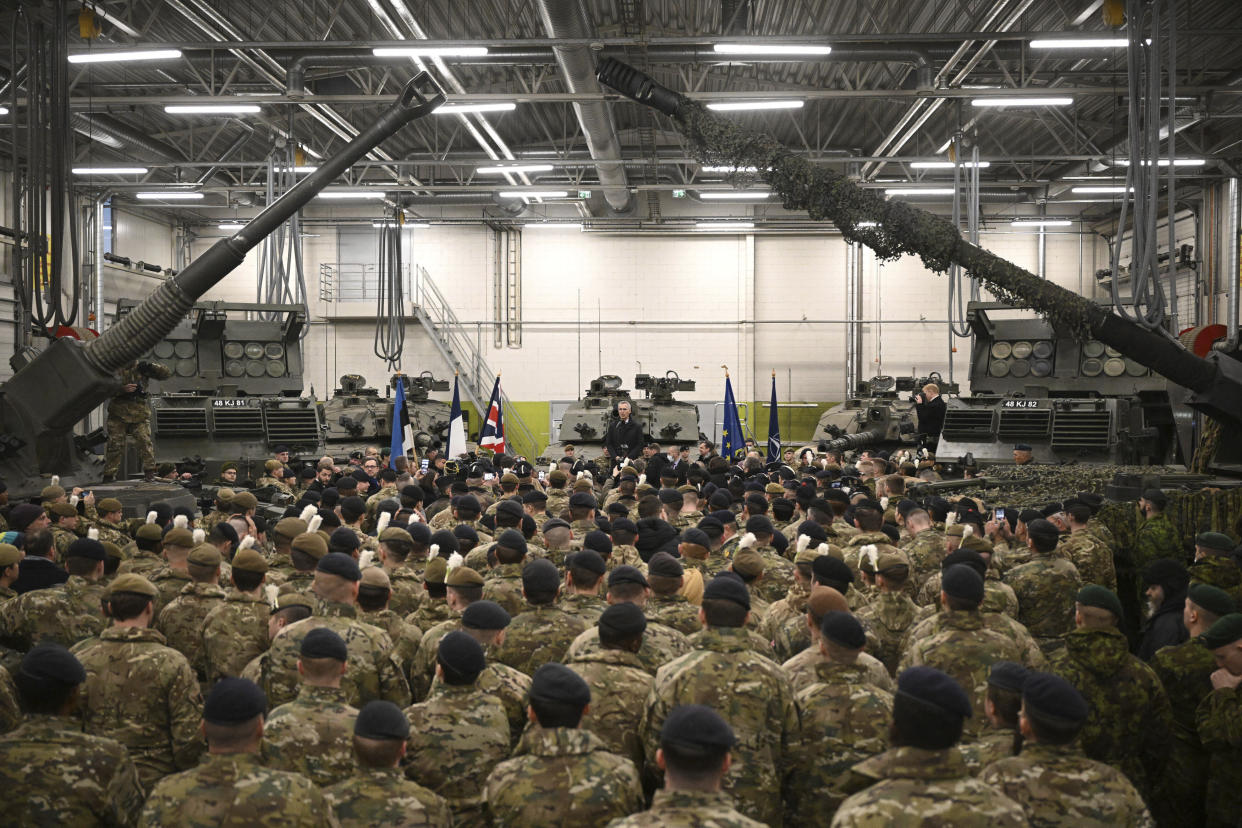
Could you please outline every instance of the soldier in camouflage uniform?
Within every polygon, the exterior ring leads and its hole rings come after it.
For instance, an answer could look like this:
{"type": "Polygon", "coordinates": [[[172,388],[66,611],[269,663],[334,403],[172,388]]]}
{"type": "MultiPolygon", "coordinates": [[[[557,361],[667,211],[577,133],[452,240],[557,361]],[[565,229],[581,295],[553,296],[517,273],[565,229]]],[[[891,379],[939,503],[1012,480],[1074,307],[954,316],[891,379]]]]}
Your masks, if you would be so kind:
{"type": "Polygon", "coordinates": [[[66,551],[66,567],[70,575],[65,583],[49,588],[32,590],[0,605],[0,640],[4,645],[25,652],[40,641],[51,641],[70,647],[101,632],[105,625],[101,604],[106,588],[100,583],[103,577],[106,555],[105,549],[98,541],[87,538],[75,540],[66,551]]]}
{"type": "Polygon", "coordinates": [[[1228,593],[1215,587],[1197,583],[1190,588],[1183,611],[1183,620],[1190,637],[1188,641],[1158,650],[1150,662],[1170,701],[1174,737],[1169,751],[1170,757],[1158,788],[1159,793],[1154,808],[1161,824],[1190,827],[1204,824],[1204,808],[1208,770],[1208,757],[1199,740],[1196,713],[1200,704],[1212,691],[1211,675],[1217,668],[1212,653],[1203,642],[1203,635],[1219,618],[1236,611],[1236,604],[1228,593]]]}
{"type": "Polygon", "coordinates": [[[906,591],[906,586],[912,567],[906,553],[887,545],[881,553],[878,548],[874,561],[864,560],[859,564],[865,573],[871,568],[878,590],[872,601],[857,611],[857,618],[873,637],[878,646],[871,648],[871,653],[882,660],[892,676],[896,676],[898,662],[901,658],[903,641],[910,628],[931,613],[930,608],[920,607],[911,600],[906,591]]]}
{"type": "Polygon", "coordinates": [[[189,572],[188,557],[195,545],[192,532],[184,528],[171,528],[164,534],[163,549],[165,565],[151,572],[147,576],[158,591],[155,602],[156,618],[165,606],[180,594],[182,588],[193,583],[189,572]]]}
{"type": "Polygon", "coordinates": [[[402,761],[406,776],[446,799],[453,813],[455,825],[470,828],[485,828],[489,823],[486,815],[484,784],[493,767],[508,757],[510,749],[510,731],[506,710],[500,699],[483,691],[478,684],[479,675],[487,668],[483,647],[467,632],[452,631],[439,641],[436,676],[440,686],[425,702],[407,708],[405,714],[410,724],[410,747],[402,761]]]}
{"type": "Polygon", "coordinates": [[[76,508],[68,503],[52,503],[47,508],[49,518],[53,521],[50,529],[53,539],[53,544],[59,557],[63,558],[70,544],[78,538],[79,515],[76,508]]]}
{"type": "Polygon", "coordinates": [[[600,595],[603,579],[608,570],[604,559],[594,549],[585,549],[569,556],[566,560],[566,576],[559,604],[564,611],[583,620],[589,626],[595,625],[602,613],[607,609],[608,605],[600,595]]]}
{"type": "Polygon", "coordinates": [[[911,579],[916,589],[920,587],[927,578],[940,572],[941,562],[947,553],[944,535],[933,527],[931,517],[924,509],[916,509],[907,513],[905,519],[906,527],[911,534],[911,540],[902,548],[911,562],[911,579]]]}
{"type": "Polygon", "coordinates": [[[454,614],[447,602],[447,588],[445,582],[447,574],[447,563],[445,557],[437,557],[428,561],[423,571],[423,588],[425,597],[417,610],[406,616],[406,622],[426,632],[441,622],[451,619],[454,614]]]}
{"type": "Polygon", "coordinates": [[[301,681],[297,698],[270,711],[264,729],[263,752],[269,767],[299,773],[321,787],[333,785],[350,777],[354,770],[352,735],[358,710],[348,704],[341,688],[348,653],[344,640],[333,631],[321,627],[309,631],[301,642],[298,670],[301,681]]]}
{"type": "Polygon", "coordinates": [[[1146,519],[1138,526],[1133,545],[1133,554],[1135,571],[1140,572],[1152,561],[1162,558],[1171,558],[1184,561],[1184,552],[1180,535],[1164,511],[1167,504],[1167,496],[1160,489],[1148,489],[1143,492],[1138,504],[1139,511],[1146,519]]]}
{"type": "Polygon", "coordinates": [[[293,490],[282,478],[284,466],[280,461],[273,459],[265,461],[264,467],[266,474],[255,480],[255,488],[266,488],[270,487],[281,493],[293,496],[293,490]]]}
{"type": "Polygon", "coordinates": [[[1033,828],[1081,825],[1104,825],[1154,828],[1154,823],[1140,795],[1125,775],[1113,766],[1086,758],[1076,743],[1076,738],[1088,718],[1088,705],[1074,687],[1060,677],[1045,673],[1034,673],[1023,683],[1022,708],[1019,721],[1024,741],[1021,754],[994,762],[986,767],[979,776],[980,781],[993,785],[1023,807],[1033,828]]]}
{"type": "Polygon", "coordinates": [[[1078,570],[1083,582],[1099,584],[1115,591],[1117,587],[1117,581],[1112,549],[1095,533],[1089,528],[1090,510],[1085,504],[1071,506],[1067,511],[1070,529],[1070,534],[1062,537],[1059,552],[1070,560],[1078,570]]]}
{"type": "Polygon", "coordinates": [[[870,682],[867,672],[857,663],[865,642],[864,630],[858,620],[846,612],[834,611],[824,615],[818,647],[824,661],[815,666],[815,683],[797,692],[795,700],[801,713],[801,731],[791,751],[785,779],[785,825],[823,825],[829,821],[840,803],[839,792],[851,766],[887,749],[893,695],[870,682]]]}
{"type": "Polygon", "coordinates": [[[1097,585],[1088,585],[1076,594],[1076,629],[1065,636],[1065,647],[1050,658],[1050,671],[1068,680],[1086,699],[1090,712],[1081,735],[1082,749],[1088,757],[1109,763],[1122,770],[1143,796],[1150,803],[1168,756],[1172,722],[1169,701],[1159,680],[1149,666],[1129,652],[1126,637],[1117,627],[1123,615],[1120,601],[1114,593],[1097,585]]]}
{"type": "Polygon", "coordinates": [[[215,686],[204,707],[202,719],[210,752],[197,767],[168,777],[155,786],[144,808],[140,826],[185,826],[189,828],[205,828],[240,822],[255,826],[280,826],[284,828],[328,828],[338,825],[320,790],[304,776],[265,767],[260,755],[266,699],[257,686],[243,678],[226,678],[215,686]]]}
{"type": "MultiPolygon", "coordinates": [[[[426,594],[422,586],[422,576],[426,566],[426,550],[431,534],[424,524],[413,524],[413,531],[419,533],[420,538],[417,542],[410,531],[396,527],[386,528],[378,537],[379,549],[377,560],[384,569],[390,580],[391,590],[389,609],[403,616],[408,616],[420,607],[426,594]],[[419,550],[415,553],[416,544],[419,550]]],[[[413,624],[421,629],[427,629],[421,625],[413,624]]]]}
{"type": "Polygon", "coordinates": [[[1206,814],[1205,825],[1209,828],[1236,826],[1242,810],[1242,614],[1232,613],[1217,620],[1202,637],[1204,646],[1212,652],[1217,668],[1211,675],[1212,692],[1200,703],[1197,713],[1198,736],[1209,757],[1209,768],[1206,789],[1206,814]]]}
{"type": "Polygon", "coordinates": [[[105,426],[107,437],[103,482],[113,481],[119,470],[127,438],[133,436],[140,463],[148,480],[154,479],[156,467],[150,427],[150,412],[146,390],[148,379],[163,380],[172,376],[171,370],[160,362],[137,361],[120,370],[120,392],[110,401],[105,426]]]}
{"type": "Polygon", "coordinates": [[[633,604],[621,603],[610,606],[601,616],[598,623],[600,649],[586,653],[568,665],[587,682],[591,690],[591,707],[581,726],[598,736],[610,751],[631,758],[640,769],[644,760],[644,748],[639,734],[647,697],[651,690],[653,679],[643,668],[637,657],[647,623],[642,610],[633,604]]]}
{"type": "Polygon", "coordinates": [[[65,648],[51,643],[35,646],[22,661],[19,677],[21,702],[29,715],[17,729],[0,738],[0,777],[7,795],[5,821],[13,825],[133,825],[139,816],[144,796],[135,768],[123,745],[115,740],[83,733],[75,712],[78,689],[87,677],[82,666],[65,648]]]}
{"type": "Polygon", "coordinates": [[[1022,687],[1031,671],[1021,664],[1008,661],[997,661],[992,664],[989,671],[983,713],[989,724],[971,741],[963,741],[959,748],[971,774],[977,776],[983,768],[995,761],[1015,755],[1015,747],[1020,748],[1019,719],[1022,687]]]}
{"type": "Polygon", "coordinates": [[[128,551],[126,559],[122,561],[118,569],[118,574],[134,573],[146,577],[152,575],[163,567],[165,563],[162,554],[163,531],[160,527],[152,523],[143,523],[134,533],[135,540],[128,551]]]}
{"type": "Polygon", "coordinates": [[[1013,589],[1019,600],[1019,621],[1035,636],[1046,655],[1063,647],[1062,637],[1073,628],[1074,605],[1072,599],[1082,585],[1081,579],[1073,564],[1055,555],[1059,534],[1055,526],[1048,521],[1040,519],[1032,521],[1027,527],[1028,544],[1033,555],[1028,562],[1015,567],[1006,573],[1005,580],[1013,589]]]}
{"type": "Polygon", "coordinates": [[[341,636],[349,651],[346,673],[341,685],[349,703],[356,706],[380,697],[400,705],[409,704],[410,696],[407,680],[392,654],[393,644],[386,632],[357,619],[356,592],[361,576],[356,561],[341,553],[329,553],[319,561],[313,589],[321,603],[316,615],[287,626],[274,639],[264,664],[261,684],[273,705],[286,703],[296,698],[298,654],[302,639],[313,629],[326,627],[341,636]]]}
{"type": "Polygon", "coordinates": [[[120,501],[113,498],[105,498],[97,502],[97,517],[93,522],[99,533],[98,539],[102,542],[109,542],[123,548],[132,542],[124,527],[123,520],[123,506],[120,501]]]}
{"type": "Polygon", "coordinates": [[[630,760],[607,751],[597,737],[579,727],[582,716],[591,699],[589,687],[571,669],[559,664],[544,664],[531,680],[530,707],[534,727],[524,736],[512,758],[496,766],[486,781],[486,800],[495,825],[556,825],[571,828],[603,825],[614,819],[640,811],[644,801],[638,771],[630,760]]]}
{"type": "Polygon", "coordinates": [[[546,560],[538,559],[529,563],[521,573],[523,593],[530,608],[514,617],[507,631],[504,644],[497,648],[494,659],[531,676],[543,664],[562,661],[573,640],[588,627],[585,621],[562,610],[555,604],[560,585],[560,578],[555,566],[546,560]]]}
{"type": "MultiPolygon", "coordinates": [[[[844,597],[836,589],[817,584],[812,589],[807,605],[807,612],[803,622],[810,644],[781,664],[782,671],[789,679],[795,693],[807,688],[818,680],[816,672],[824,660],[819,647],[822,622],[827,613],[834,611],[850,612],[844,597]]],[[[869,683],[889,692],[893,689],[893,681],[882,661],[863,651],[855,661],[866,673],[869,683]]]]}
{"type": "Polygon", "coordinates": [[[1195,537],[1196,546],[1195,559],[1190,568],[1191,583],[1207,584],[1221,589],[1230,594],[1238,606],[1242,607],[1242,572],[1232,554],[1235,544],[1230,536],[1216,532],[1204,532],[1195,537]]]}
{"type": "Polygon", "coordinates": [[[712,580],[705,589],[702,607],[706,628],[696,639],[696,649],[660,669],[649,698],[643,727],[648,765],[656,768],[655,757],[663,724],[672,709],[683,703],[704,703],[723,714],[740,738],[734,763],[725,780],[725,788],[738,800],[738,808],[749,817],[771,824],[779,823],[781,815],[780,788],[787,761],[787,752],[801,727],[790,681],[775,663],[754,653],[745,626],[750,606],[750,595],[738,577],[723,573],[712,580]]]}
{"type": "Polygon", "coordinates": [[[899,824],[991,828],[998,826],[1027,826],[1027,819],[1021,807],[994,787],[970,777],[957,745],[961,735],[963,722],[973,713],[968,696],[954,680],[931,667],[914,667],[901,674],[894,702],[891,734],[894,747],[853,767],[850,788],[870,785],[844,800],[832,821],[834,828],[899,824]]]}
{"type": "MultiPolygon", "coordinates": [[[[689,652],[692,648],[688,637],[669,627],[649,621],[646,627],[641,646],[636,655],[644,670],[653,675],[664,665],[676,658],[689,652]]],[[[619,566],[608,575],[608,592],[605,598],[609,604],[628,602],[644,609],[650,595],[650,588],[645,576],[635,568],[627,566],[619,566]]],[[[589,653],[600,650],[598,627],[589,627],[575,638],[564,657],[565,662],[577,660],[589,653]]]]}
{"type": "Polygon", "coordinates": [[[504,607],[511,615],[516,616],[525,609],[525,602],[522,595],[523,568],[525,564],[527,545],[521,533],[513,529],[508,529],[500,534],[493,548],[499,564],[484,575],[485,581],[482,595],[485,599],[494,601],[504,607]]]}
{"type": "Polygon", "coordinates": [[[385,630],[394,643],[393,654],[403,672],[407,677],[417,655],[423,633],[420,629],[406,621],[389,607],[391,592],[391,583],[383,569],[378,566],[370,566],[363,570],[358,596],[359,620],[385,630]]]}
{"type": "Polygon", "coordinates": [[[194,548],[189,554],[187,562],[191,583],[185,585],[177,596],[160,610],[155,627],[165,638],[169,646],[181,652],[191,664],[204,691],[209,690],[203,632],[208,614],[223,603],[226,595],[218,583],[222,558],[218,549],[210,544],[203,544],[194,548]]]}
{"type": "Polygon", "coordinates": [[[266,650],[269,644],[268,627],[271,611],[265,593],[264,586],[268,565],[264,557],[253,549],[246,549],[237,553],[231,564],[231,578],[234,588],[228,591],[223,602],[210,609],[203,624],[202,641],[207,686],[212,686],[220,679],[227,676],[239,676],[247,664],[266,650]]]}
{"type": "Polygon", "coordinates": [[[779,553],[770,543],[775,532],[770,520],[766,515],[757,515],[748,519],[746,525],[747,532],[738,543],[738,549],[750,548],[763,558],[763,577],[756,584],[757,595],[768,605],[783,598],[794,582],[794,575],[796,568],[793,562],[779,553]]]}
{"type": "Polygon", "coordinates": [[[691,635],[700,629],[697,606],[691,604],[681,592],[684,581],[684,571],[681,563],[666,552],[657,552],[648,563],[648,580],[652,593],[644,609],[648,621],[669,627],[685,635],[691,635]]]}
{"type": "Polygon", "coordinates": [[[404,776],[399,765],[403,755],[407,755],[407,741],[410,734],[409,724],[399,708],[389,702],[376,700],[367,704],[357,716],[352,740],[358,766],[354,776],[327,789],[324,794],[341,828],[367,828],[390,825],[395,826],[446,828],[454,823],[448,803],[440,796],[404,776]]]}
{"type": "Polygon", "coordinates": [[[143,786],[147,789],[165,775],[194,766],[204,748],[199,731],[203,700],[193,670],[183,655],[164,644],[163,636],[149,627],[154,612],[152,602],[157,593],[155,587],[140,575],[120,575],[109,585],[106,597],[112,625],[98,636],[75,645],[73,652],[88,673],[79,699],[85,733],[115,738],[125,745],[138,770],[143,786]]]}
{"type": "Polygon", "coordinates": [[[24,558],[24,553],[14,545],[6,543],[0,543],[0,606],[16,597],[17,593],[11,588],[11,584],[15,582],[19,575],[20,561],[24,558]]]}

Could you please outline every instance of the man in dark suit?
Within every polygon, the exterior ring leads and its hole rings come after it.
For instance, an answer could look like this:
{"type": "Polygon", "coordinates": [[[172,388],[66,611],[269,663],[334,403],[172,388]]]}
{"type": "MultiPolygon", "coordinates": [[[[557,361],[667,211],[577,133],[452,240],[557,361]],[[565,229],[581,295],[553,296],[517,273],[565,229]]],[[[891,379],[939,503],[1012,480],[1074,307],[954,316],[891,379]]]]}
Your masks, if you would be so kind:
{"type": "Polygon", "coordinates": [[[616,467],[625,463],[627,459],[636,459],[640,454],[644,445],[642,428],[632,417],[632,410],[630,402],[623,400],[617,404],[617,418],[610,422],[605,439],[611,461],[616,467]]]}

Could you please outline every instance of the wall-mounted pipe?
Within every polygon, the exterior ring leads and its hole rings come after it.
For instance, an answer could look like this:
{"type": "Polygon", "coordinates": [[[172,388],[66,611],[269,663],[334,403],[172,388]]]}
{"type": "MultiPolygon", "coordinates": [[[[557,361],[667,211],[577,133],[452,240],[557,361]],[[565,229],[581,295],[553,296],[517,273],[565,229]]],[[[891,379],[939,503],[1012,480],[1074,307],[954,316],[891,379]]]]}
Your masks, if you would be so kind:
{"type": "Polygon", "coordinates": [[[1239,234],[1242,230],[1240,225],[1239,180],[1236,176],[1226,180],[1224,190],[1224,207],[1222,219],[1224,231],[1223,237],[1224,249],[1222,259],[1222,277],[1228,280],[1227,317],[1226,321],[1227,333],[1225,342],[1220,344],[1220,349],[1231,352],[1239,347],[1239,275],[1239,234]]]}

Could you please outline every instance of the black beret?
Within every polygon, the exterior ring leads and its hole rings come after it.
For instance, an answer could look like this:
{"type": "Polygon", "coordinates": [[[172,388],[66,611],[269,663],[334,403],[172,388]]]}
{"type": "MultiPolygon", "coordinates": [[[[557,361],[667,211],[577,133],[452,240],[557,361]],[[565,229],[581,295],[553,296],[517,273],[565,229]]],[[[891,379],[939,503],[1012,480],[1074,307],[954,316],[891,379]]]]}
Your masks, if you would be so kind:
{"type": "Polygon", "coordinates": [[[756,515],[748,518],[745,526],[746,532],[758,535],[763,534],[773,534],[774,528],[770,519],[765,515],[756,515]]]}
{"type": "Polygon", "coordinates": [[[960,547],[953,552],[946,555],[941,564],[942,572],[953,566],[963,565],[972,569],[982,577],[986,577],[987,564],[980,553],[974,550],[960,547]]]}
{"type": "Polygon", "coordinates": [[[607,581],[608,586],[612,586],[620,583],[631,583],[640,585],[647,588],[649,585],[647,580],[643,573],[635,567],[628,565],[622,565],[616,567],[609,573],[607,581]]]}
{"type": "Polygon", "coordinates": [[[1242,614],[1232,613],[1218,619],[1201,637],[1205,646],[1209,649],[1214,650],[1231,644],[1242,638],[1242,614]]]}
{"type": "Polygon", "coordinates": [[[551,592],[557,589],[561,580],[556,566],[546,559],[536,558],[528,563],[522,570],[522,581],[524,590],[528,592],[551,592]]]}
{"type": "Polygon", "coordinates": [[[624,602],[609,606],[601,615],[598,622],[601,633],[606,630],[614,637],[631,637],[642,633],[646,628],[647,622],[642,609],[632,603],[624,602]]]}
{"type": "Polygon", "coordinates": [[[1050,673],[1040,672],[1031,672],[1022,687],[1023,704],[1029,709],[1050,717],[1078,724],[1085,722],[1089,715],[1089,706],[1080,692],[1071,684],[1062,677],[1050,673]]]}
{"type": "Polygon", "coordinates": [[[821,555],[813,561],[811,565],[814,577],[818,582],[830,585],[842,584],[848,586],[853,580],[853,574],[848,565],[841,560],[830,555],[821,555]]]}
{"type": "Polygon", "coordinates": [[[708,501],[709,506],[715,510],[726,510],[734,500],[731,495],[727,490],[719,489],[710,495],[708,501]]]}
{"type": "Polygon", "coordinates": [[[601,576],[607,572],[606,563],[599,553],[591,549],[586,549],[568,557],[566,564],[601,576]]]}
{"type": "Polygon", "coordinates": [[[66,558],[77,557],[97,561],[105,561],[107,556],[106,549],[100,541],[89,538],[78,538],[69,545],[65,553],[66,558]]]}
{"type": "Polygon", "coordinates": [[[639,532],[636,524],[628,518],[623,517],[612,520],[611,524],[613,531],[624,531],[635,535],[639,532]]]}
{"type": "Polygon", "coordinates": [[[460,541],[470,541],[476,544],[479,542],[479,536],[477,531],[472,527],[467,524],[459,524],[452,529],[452,534],[460,541]]]}
{"type": "Polygon", "coordinates": [[[500,534],[496,540],[496,545],[512,550],[526,554],[528,548],[524,536],[518,531],[514,529],[507,529],[500,534]]]}
{"type": "Polygon", "coordinates": [[[1029,526],[1033,522],[1042,519],[1043,517],[1042,513],[1037,510],[1028,508],[1023,510],[1019,513],[1018,520],[1023,523],[1029,526]]]}
{"type": "Polygon", "coordinates": [[[855,616],[848,612],[832,611],[824,615],[820,630],[824,638],[846,648],[853,650],[861,649],[865,646],[866,640],[864,629],[855,616]]]}
{"type": "MultiPolygon", "coordinates": [[[[823,499],[830,502],[849,503],[849,497],[848,493],[839,488],[830,488],[824,492],[823,499]]],[[[801,495],[801,489],[798,494],[801,495]]],[[[813,503],[814,498],[811,499],[813,503]]]]}
{"type": "Polygon", "coordinates": [[[303,639],[300,646],[300,657],[308,659],[328,658],[343,662],[348,659],[348,652],[344,640],[334,631],[326,627],[318,627],[309,631],[303,639]]]}
{"type": "Polygon", "coordinates": [[[351,581],[357,582],[361,580],[361,572],[357,562],[349,555],[338,552],[332,552],[320,559],[316,567],[317,571],[341,577],[351,581]]]}
{"type": "Polygon", "coordinates": [[[329,537],[329,547],[339,549],[354,550],[360,548],[360,541],[356,532],[351,528],[342,526],[334,530],[329,537]]]}
{"type": "Polygon", "coordinates": [[[653,576],[675,578],[682,577],[685,569],[677,559],[665,552],[661,551],[652,556],[648,564],[648,573],[653,576]]]}
{"type": "Polygon", "coordinates": [[[1237,604],[1231,595],[1220,588],[1205,584],[1195,584],[1190,586],[1187,595],[1188,600],[1208,612],[1219,617],[1237,612],[1237,604]]]}
{"type": "Polygon", "coordinates": [[[548,663],[540,667],[532,676],[529,697],[533,700],[556,702],[585,707],[591,700],[591,694],[588,684],[579,675],[569,668],[559,663],[548,663]]]}
{"type": "Polygon", "coordinates": [[[724,529],[723,525],[718,519],[708,516],[703,518],[697,523],[695,528],[704,533],[705,536],[712,538],[718,538],[723,535],[724,529]]]}
{"type": "Polygon", "coordinates": [[[456,630],[445,635],[439,642],[437,653],[437,661],[450,670],[464,676],[477,675],[486,667],[486,657],[482,646],[470,634],[456,630]]]}
{"type": "Polygon", "coordinates": [[[1095,584],[1088,584],[1080,589],[1076,596],[1076,602],[1083,606],[1105,609],[1113,614],[1119,621],[1124,618],[1124,612],[1120,601],[1115,592],[1103,586],[1095,584]]]}
{"type": "Polygon", "coordinates": [[[594,530],[587,533],[583,540],[583,547],[587,550],[593,550],[601,555],[611,555],[613,548],[613,543],[610,537],[604,532],[598,530],[594,530]]]}
{"type": "Polygon", "coordinates": [[[460,547],[457,537],[449,530],[438,530],[431,535],[430,540],[430,544],[439,546],[439,555],[446,558],[453,552],[460,552],[460,547]]]}
{"type": "Polygon", "coordinates": [[[1190,579],[1190,574],[1186,566],[1179,561],[1169,558],[1159,558],[1150,563],[1142,570],[1142,580],[1144,586],[1156,584],[1166,588],[1167,592],[1176,593],[1184,591],[1188,586],[1190,579]]]}
{"type": "Polygon", "coordinates": [[[544,522],[540,530],[545,533],[556,528],[571,528],[569,523],[562,519],[558,518],[553,518],[544,522]]]}
{"type": "Polygon", "coordinates": [[[1082,491],[1075,494],[1076,499],[1084,503],[1094,511],[1099,509],[1103,503],[1103,497],[1096,493],[1082,491]]]}
{"type": "Polygon", "coordinates": [[[682,505],[684,500],[682,493],[675,489],[665,488],[658,491],[658,497],[661,502],[667,505],[682,505]]]}
{"type": "Polygon", "coordinates": [[[645,552],[653,553],[674,541],[679,537],[678,531],[670,523],[658,518],[648,518],[638,521],[639,532],[635,542],[635,547],[640,553],[645,552]]]}
{"type": "Polygon", "coordinates": [[[942,572],[941,588],[948,596],[978,604],[982,602],[984,595],[984,582],[982,577],[971,567],[963,565],[956,565],[950,567],[942,572]]]}
{"type": "Polygon", "coordinates": [[[690,527],[683,530],[681,537],[681,542],[688,544],[700,546],[704,548],[710,549],[711,545],[711,539],[704,530],[696,527],[690,527]]]}
{"type": "Polygon", "coordinates": [[[1028,536],[1048,539],[1059,537],[1061,531],[1053,524],[1042,517],[1027,523],[1027,528],[1028,536]]]}
{"type": "Polygon", "coordinates": [[[263,691],[251,680],[234,677],[226,677],[217,682],[209,693],[204,705],[203,718],[208,724],[233,725],[244,723],[266,713],[267,707],[267,699],[263,691]]]}
{"type": "Polygon", "coordinates": [[[897,695],[904,695],[934,706],[949,714],[965,718],[972,717],[972,709],[970,699],[955,679],[940,670],[925,666],[915,666],[907,669],[898,676],[897,695]]]}
{"type": "Polygon", "coordinates": [[[798,529],[798,536],[806,535],[813,541],[820,543],[826,543],[828,539],[827,533],[819,523],[808,518],[800,523],[798,529]]]}
{"type": "Polygon", "coordinates": [[[515,517],[519,517],[525,513],[521,503],[511,499],[500,500],[496,507],[496,513],[502,513],[515,517]]]}
{"type": "Polygon", "coordinates": [[[488,600],[482,600],[471,603],[462,613],[461,619],[463,627],[480,630],[499,630],[508,627],[511,621],[511,616],[502,606],[495,602],[488,600]]]}
{"type": "Polygon", "coordinates": [[[1168,499],[1166,494],[1161,490],[1157,488],[1150,488],[1143,491],[1141,497],[1146,500],[1162,508],[1167,504],[1168,499]]]}
{"type": "Polygon", "coordinates": [[[660,733],[660,744],[665,745],[674,745],[725,752],[735,746],[737,742],[735,735],[726,721],[712,709],[703,705],[692,704],[677,706],[670,711],[665,720],[660,733]]]}
{"type": "Polygon", "coordinates": [[[75,685],[84,683],[88,675],[82,665],[72,653],[60,644],[45,641],[34,646],[21,660],[19,671],[21,675],[38,682],[54,681],[66,685],[75,685]]]}
{"type": "Polygon", "coordinates": [[[732,525],[736,523],[736,516],[732,511],[725,509],[712,511],[708,516],[720,522],[721,526],[732,525]]]}
{"type": "Polygon", "coordinates": [[[371,700],[359,711],[354,726],[354,735],[360,738],[385,741],[403,741],[408,738],[410,728],[408,719],[399,707],[390,701],[382,700],[371,700]]]}
{"type": "Polygon", "coordinates": [[[431,544],[431,531],[427,524],[420,521],[416,522],[408,523],[406,529],[413,541],[425,545],[431,544]]]}
{"type": "Polygon", "coordinates": [[[704,589],[703,599],[722,599],[732,601],[749,610],[751,603],[750,594],[744,582],[737,576],[732,573],[720,573],[709,582],[704,589]]]}
{"type": "Polygon", "coordinates": [[[455,499],[453,505],[459,512],[475,514],[481,511],[480,505],[478,500],[474,495],[466,494],[455,499]]]}
{"type": "Polygon", "coordinates": [[[545,493],[537,489],[532,489],[522,494],[522,501],[524,504],[539,503],[545,503],[548,499],[545,493]]]}
{"type": "Polygon", "coordinates": [[[1011,661],[996,661],[991,666],[988,679],[988,684],[1006,690],[1017,692],[1023,692],[1024,684],[1031,673],[1025,666],[1011,661]]]}
{"type": "Polygon", "coordinates": [[[598,502],[595,496],[588,492],[576,492],[569,499],[569,506],[575,508],[597,508],[598,502]]]}

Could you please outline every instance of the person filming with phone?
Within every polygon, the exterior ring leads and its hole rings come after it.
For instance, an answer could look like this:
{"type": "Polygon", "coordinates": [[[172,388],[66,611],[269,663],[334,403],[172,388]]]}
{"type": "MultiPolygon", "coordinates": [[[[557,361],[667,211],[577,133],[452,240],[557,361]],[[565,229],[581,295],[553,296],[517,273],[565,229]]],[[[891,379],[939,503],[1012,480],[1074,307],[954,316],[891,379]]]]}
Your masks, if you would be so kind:
{"type": "Polygon", "coordinates": [[[938,385],[934,383],[928,383],[922,387],[921,391],[913,398],[916,410],[918,422],[918,432],[922,445],[934,449],[937,444],[942,430],[947,408],[945,401],[940,395],[940,390],[938,385]]]}

